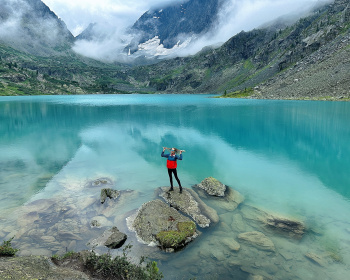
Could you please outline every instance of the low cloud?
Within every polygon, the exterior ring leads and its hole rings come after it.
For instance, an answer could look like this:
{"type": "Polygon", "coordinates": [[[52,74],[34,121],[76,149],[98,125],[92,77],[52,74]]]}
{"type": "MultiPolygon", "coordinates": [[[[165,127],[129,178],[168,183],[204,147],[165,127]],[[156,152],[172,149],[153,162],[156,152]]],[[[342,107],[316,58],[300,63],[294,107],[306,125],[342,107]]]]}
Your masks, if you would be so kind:
{"type": "MultiPolygon", "coordinates": [[[[317,3],[320,4],[320,1],[316,0],[228,0],[219,13],[219,19],[217,25],[208,33],[200,37],[195,39],[193,43],[187,48],[176,55],[183,56],[192,55],[198,52],[206,46],[217,45],[225,42],[235,35],[242,31],[249,31],[259,27],[280,17],[290,15],[296,20],[301,17],[307,14],[317,3]]],[[[323,2],[331,2],[331,0],[323,2]]]]}
{"type": "MultiPolygon", "coordinates": [[[[248,31],[274,19],[292,12],[301,15],[309,6],[317,4],[319,0],[223,0],[227,2],[220,11],[218,22],[211,32],[198,37],[194,36],[189,39],[183,33],[178,39],[182,42],[170,52],[160,45],[154,50],[146,48],[142,51],[131,56],[127,55],[126,47],[135,39],[136,34],[130,34],[130,28],[142,14],[153,7],[160,8],[176,2],[189,0],[131,0],[127,1],[123,0],[43,0],[67,25],[70,31],[76,36],[82,32],[90,23],[96,23],[92,40],[78,40],[72,49],[80,54],[99,60],[106,61],[132,62],[132,60],[141,56],[150,56],[156,53],[161,57],[184,56],[195,54],[205,46],[223,43],[236,34],[243,30],[248,31]]],[[[5,20],[0,21],[0,39],[13,40],[13,38],[21,38],[21,42],[27,41],[32,43],[34,49],[36,39],[21,29],[21,19],[23,15],[29,8],[25,0],[6,0],[6,3],[0,12],[0,19],[5,17],[5,20]],[[6,18],[7,13],[12,13],[11,17],[6,18]]],[[[34,35],[40,37],[45,37],[47,41],[53,44],[57,37],[57,22],[46,20],[35,24],[39,27],[34,35]]],[[[155,40],[149,43],[155,44],[155,40]]]]}
{"type": "MultiPolygon", "coordinates": [[[[161,6],[172,2],[159,0],[146,2],[148,5],[142,1],[134,0],[130,2],[135,5],[136,9],[132,11],[127,9],[124,6],[118,7],[124,11],[128,10],[132,15],[133,21],[127,20],[123,17],[117,19],[113,19],[113,12],[108,15],[109,28],[104,22],[104,32],[108,33],[109,30],[114,30],[102,40],[94,41],[78,41],[73,49],[77,52],[101,60],[108,60],[124,62],[129,61],[142,55],[147,56],[154,54],[161,54],[160,57],[186,56],[195,54],[204,47],[210,45],[217,45],[225,42],[232,37],[243,30],[248,31],[258,27],[265,23],[284,15],[294,13],[295,17],[305,15],[307,9],[319,2],[318,0],[227,0],[219,14],[219,19],[216,26],[210,32],[199,37],[193,36],[189,44],[184,40],[189,39],[184,36],[180,37],[182,45],[176,46],[170,55],[169,50],[165,49],[161,45],[152,51],[147,49],[136,53],[129,58],[126,54],[125,47],[131,42],[132,38],[128,32],[128,26],[131,26],[143,12],[142,9],[148,9],[152,6],[156,5],[161,6]],[[138,15],[134,14],[137,10],[138,15]]],[[[154,39],[149,43],[154,44],[154,39]]]]}
{"type": "Polygon", "coordinates": [[[53,53],[53,48],[57,46],[66,44],[71,34],[63,28],[64,24],[60,22],[54,17],[50,16],[50,11],[43,6],[38,11],[36,6],[32,7],[33,3],[25,0],[6,0],[7,2],[2,5],[0,13],[0,40],[11,45],[12,46],[17,49],[28,52],[41,55],[49,55],[53,53]],[[43,13],[43,17],[39,15],[43,13]]]}

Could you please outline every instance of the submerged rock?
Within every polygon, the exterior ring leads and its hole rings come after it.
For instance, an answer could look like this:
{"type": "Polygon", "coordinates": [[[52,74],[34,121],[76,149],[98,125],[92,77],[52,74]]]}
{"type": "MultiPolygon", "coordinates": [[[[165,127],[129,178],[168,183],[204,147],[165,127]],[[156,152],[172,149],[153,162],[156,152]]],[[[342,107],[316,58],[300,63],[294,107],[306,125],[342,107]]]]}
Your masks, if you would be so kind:
{"type": "MultiPolygon", "coordinates": [[[[162,232],[177,232],[183,223],[190,225],[193,223],[189,218],[179,213],[177,210],[158,199],[146,203],[141,206],[135,215],[127,218],[128,227],[131,231],[135,231],[139,240],[144,243],[149,244],[147,245],[154,244],[162,245],[165,247],[168,245],[165,237],[163,245],[161,242],[161,238],[158,234],[162,232]]],[[[193,234],[184,238],[186,240],[179,241],[178,244],[184,245],[183,242],[189,242],[198,236],[194,230],[193,234]]],[[[174,245],[169,247],[175,247],[174,245]]]]}
{"type": "Polygon", "coordinates": [[[92,188],[90,187],[95,188],[102,187],[106,188],[110,188],[114,186],[114,183],[112,179],[108,178],[99,178],[94,180],[88,181],[85,185],[85,187],[92,188]]]}
{"type": "Polygon", "coordinates": [[[290,218],[284,217],[280,215],[272,214],[268,213],[254,207],[246,205],[241,209],[243,215],[246,220],[254,220],[262,223],[266,227],[275,231],[281,234],[286,235],[290,237],[300,239],[305,234],[306,228],[304,224],[300,221],[290,218]]]}
{"type": "Polygon", "coordinates": [[[266,251],[275,252],[275,247],[272,241],[268,238],[262,233],[261,232],[253,231],[254,232],[249,232],[243,233],[238,235],[238,238],[247,242],[257,248],[261,250],[266,251]]]}
{"type": "Polygon", "coordinates": [[[127,238],[127,235],[119,231],[117,227],[113,227],[113,228],[107,230],[99,237],[89,242],[88,245],[92,246],[93,247],[105,246],[111,249],[116,249],[121,247],[125,242],[127,238]]]}
{"type": "Polygon", "coordinates": [[[194,186],[204,190],[207,194],[214,196],[224,197],[225,196],[226,186],[227,185],[225,185],[216,179],[212,177],[209,177],[205,179],[200,183],[194,186]]]}
{"type": "Polygon", "coordinates": [[[314,263],[322,267],[325,267],[326,266],[326,262],[325,259],[324,259],[318,255],[314,253],[308,252],[305,256],[314,263]]]}
{"type": "Polygon", "coordinates": [[[198,225],[203,228],[208,227],[212,222],[216,224],[219,220],[217,213],[214,209],[206,205],[198,196],[195,192],[189,189],[183,188],[183,192],[181,194],[176,191],[169,191],[169,188],[165,187],[161,187],[159,195],[161,197],[168,203],[173,207],[182,212],[190,216],[198,225]]]}
{"type": "Polygon", "coordinates": [[[107,198],[114,199],[119,198],[117,197],[121,194],[120,193],[119,191],[108,188],[105,188],[101,189],[101,195],[100,200],[102,205],[105,202],[107,198]]]}
{"type": "Polygon", "coordinates": [[[250,276],[246,279],[249,280],[264,280],[263,276],[259,275],[248,275],[250,276]]]}
{"type": "Polygon", "coordinates": [[[289,236],[297,238],[301,238],[305,232],[305,227],[303,223],[295,220],[288,219],[288,218],[269,215],[266,218],[265,222],[268,227],[289,235],[289,236]]]}
{"type": "Polygon", "coordinates": [[[236,252],[240,250],[240,245],[235,239],[231,238],[223,238],[221,241],[224,245],[232,251],[235,251],[236,252]]]}

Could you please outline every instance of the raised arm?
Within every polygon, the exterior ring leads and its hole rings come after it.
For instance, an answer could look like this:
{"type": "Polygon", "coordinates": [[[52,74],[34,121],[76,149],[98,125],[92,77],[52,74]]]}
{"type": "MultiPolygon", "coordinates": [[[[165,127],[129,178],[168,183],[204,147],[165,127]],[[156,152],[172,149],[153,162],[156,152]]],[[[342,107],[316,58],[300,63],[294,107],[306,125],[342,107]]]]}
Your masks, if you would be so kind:
{"type": "Polygon", "coordinates": [[[168,158],[169,156],[169,154],[166,154],[164,153],[167,148],[163,147],[163,150],[161,154],[161,157],[165,157],[168,158]]]}

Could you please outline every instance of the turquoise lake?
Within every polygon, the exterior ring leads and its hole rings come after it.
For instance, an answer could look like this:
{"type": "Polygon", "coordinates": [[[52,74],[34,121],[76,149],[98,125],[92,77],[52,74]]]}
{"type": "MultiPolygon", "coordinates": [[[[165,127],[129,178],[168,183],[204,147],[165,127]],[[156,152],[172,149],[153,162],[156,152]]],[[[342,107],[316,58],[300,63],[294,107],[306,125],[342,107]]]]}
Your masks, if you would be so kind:
{"type": "MultiPolygon", "coordinates": [[[[350,103],[344,102],[220,99],[207,95],[91,95],[77,96],[0,97],[0,241],[14,237],[13,244],[20,249],[19,255],[40,254],[50,255],[71,250],[88,250],[87,241],[115,224],[126,234],[133,247],[130,254],[133,259],[143,254],[156,260],[166,279],[247,279],[251,275],[260,275],[267,279],[347,279],[350,271],[350,103]],[[227,211],[208,198],[202,200],[219,212],[220,222],[212,228],[201,230],[202,234],[181,251],[171,254],[163,253],[158,248],[142,245],[126,227],[125,218],[146,202],[155,199],[155,189],[169,185],[165,159],[160,156],[163,146],[186,149],[177,169],[183,187],[188,188],[211,176],[241,193],[246,199],[235,211],[227,211]],[[101,211],[98,188],[86,188],[88,183],[100,178],[108,178],[118,190],[128,190],[129,196],[113,214],[104,216],[102,228],[94,229],[84,226],[101,211]],[[294,239],[266,229],[250,216],[253,208],[303,221],[307,230],[301,239],[294,239]],[[275,244],[276,252],[265,252],[239,240],[238,235],[250,231],[261,231],[275,244]],[[225,238],[235,239],[241,246],[240,251],[229,251],[220,241],[225,238]],[[54,238],[52,234],[60,231],[66,233],[54,238]],[[319,263],[309,258],[310,254],[318,257],[319,263]],[[242,226],[236,229],[237,218],[242,226]]],[[[119,249],[111,254],[120,254],[119,249]]]]}

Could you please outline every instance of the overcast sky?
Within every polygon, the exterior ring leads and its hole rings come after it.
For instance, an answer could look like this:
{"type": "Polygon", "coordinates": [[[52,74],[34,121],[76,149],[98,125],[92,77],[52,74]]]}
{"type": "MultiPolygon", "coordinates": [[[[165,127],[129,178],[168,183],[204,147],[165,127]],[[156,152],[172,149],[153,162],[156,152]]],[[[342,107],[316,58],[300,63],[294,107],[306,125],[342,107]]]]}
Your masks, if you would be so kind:
{"type": "MultiPolygon", "coordinates": [[[[131,39],[130,35],[127,31],[127,27],[131,26],[143,13],[153,7],[163,7],[169,3],[172,3],[189,0],[42,0],[53,12],[65,22],[69,30],[76,36],[80,34],[90,23],[98,23],[99,32],[105,34],[104,38],[89,42],[84,40],[78,41],[73,49],[77,52],[86,56],[102,60],[111,61],[120,60],[120,53],[131,39]]],[[[249,31],[280,16],[288,14],[292,12],[300,13],[306,7],[323,0],[226,0],[226,6],[220,11],[218,21],[214,33],[206,34],[192,41],[189,46],[178,51],[176,55],[183,56],[196,53],[206,46],[225,42],[230,38],[242,30],[249,31]]]]}
{"type": "MultiPolygon", "coordinates": [[[[107,22],[111,23],[118,28],[122,28],[133,23],[146,11],[152,7],[158,5],[163,5],[170,2],[177,2],[182,0],[44,0],[42,1],[63,20],[67,25],[69,29],[75,36],[79,34],[92,22],[107,22]]],[[[247,25],[252,26],[256,22],[260,23],[261,20],[283,14],[290,12],[288,11],[296,10],[310,3],[316,2],[319,0],[230,0],[235,7],[244,5],[243,10],[247,16],[247,25]],[[248,16],[252,13],[257,15],[259,10],[261,10],[259,18],[253,18],[248,16]]]]}
{"type": "Polygon", "coordinates": [[[154,6],[170,2],[180,1],[178,0],[99,0],[42,0],[45,4],[61,18],[67,25],[67,26],[74,36],[79,35],[90,23],[97,22],[107,22],[114,23],[118,27],[122,28],[133,23],[146,11],[154,6]]]}

